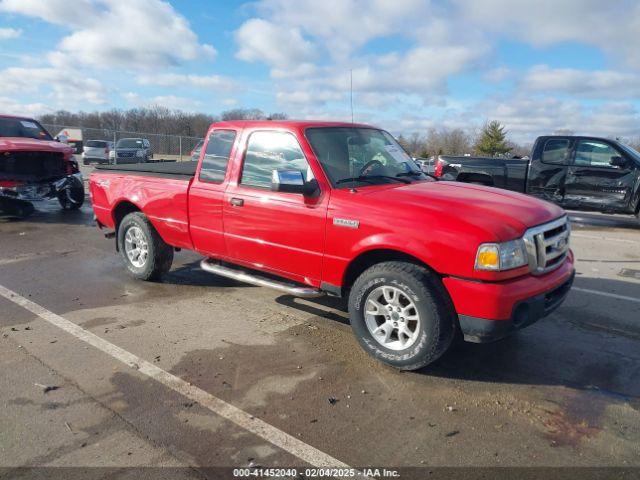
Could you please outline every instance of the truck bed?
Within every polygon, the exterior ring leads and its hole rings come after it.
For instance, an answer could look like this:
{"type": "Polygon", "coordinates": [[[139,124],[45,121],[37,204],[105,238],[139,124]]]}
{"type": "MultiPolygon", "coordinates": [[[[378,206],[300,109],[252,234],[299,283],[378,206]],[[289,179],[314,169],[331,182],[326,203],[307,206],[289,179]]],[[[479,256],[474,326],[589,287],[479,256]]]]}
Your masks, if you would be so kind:
{"type": "Polygon", "coordinates": [[[189,180],[194,177],[198,162],[186,161],[184,162],[170,162],[148,163],[125,164],[119,165],[99,165],[95,168],[103,173],[118,173],[172,178],[185,180],[189,180]]]}

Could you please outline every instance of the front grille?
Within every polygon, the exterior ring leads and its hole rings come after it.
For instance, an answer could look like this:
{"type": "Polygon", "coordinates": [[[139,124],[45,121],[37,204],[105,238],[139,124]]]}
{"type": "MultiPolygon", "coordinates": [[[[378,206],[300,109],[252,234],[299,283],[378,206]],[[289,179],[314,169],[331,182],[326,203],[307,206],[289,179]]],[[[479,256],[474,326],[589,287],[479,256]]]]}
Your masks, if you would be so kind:
{"type": "Polygon", "coordinates": [[[126,158],[130,158],[135,156],[135,152],[122,152],[118,151],[117,154],[118,157],[126,158]]]}
{"type": "Polygon", "coordinates": [[[0,178],[35,180],[54,178],[60,177],[66,175],[66,167],[63,154],[58,152],[16,151],[0,152],[0,178]]]}
{"type": "Polygon", "coordinates": [[[569,252],[570,225],[566,216],[557,220],[528,230],[524,235],[524,239],[529,259],[529,264],[532,272],[537,275],[543,274],[553,270],[561,265],[569,252]]]}

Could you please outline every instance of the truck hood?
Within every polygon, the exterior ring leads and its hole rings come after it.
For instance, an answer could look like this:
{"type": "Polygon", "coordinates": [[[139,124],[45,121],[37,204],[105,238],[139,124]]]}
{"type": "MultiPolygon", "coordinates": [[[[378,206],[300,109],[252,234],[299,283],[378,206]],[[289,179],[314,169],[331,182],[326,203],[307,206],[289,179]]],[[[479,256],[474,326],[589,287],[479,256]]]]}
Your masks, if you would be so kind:
{"type": "Polygon", "coordinates": [[[0,137],[0,151],[34,151],[61,152],[67,154],[73,153],[73,148],[61,142],[40,140],[30,138],[18,137],[0,137]]]}
{"type": "Polygon", "coordinates": [[[456,182],[437,181],[439,182],[419,182],[392,188],[378,189],[367,189],[367,194],[373,196],[380,202],[401,205],[413,212],[452,218],[496,235],[496,241],[506,241],[521,237],[528,228],[546,223],[564,215],[564,210],[553,204],[522,194],[495,188],[456,182]]]}

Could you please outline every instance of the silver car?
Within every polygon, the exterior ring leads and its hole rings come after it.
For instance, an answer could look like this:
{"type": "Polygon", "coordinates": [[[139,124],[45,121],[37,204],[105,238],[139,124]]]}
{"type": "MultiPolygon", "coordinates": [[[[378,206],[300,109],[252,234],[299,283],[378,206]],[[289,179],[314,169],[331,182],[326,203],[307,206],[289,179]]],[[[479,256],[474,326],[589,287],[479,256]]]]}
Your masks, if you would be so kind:
{"type": "Polygon", "coordinates": [[[110,153],[113,149],[113,142],[100,140],[89,140],[84,143],[82,155],[82,158],[84,165],[88,165],[93,162],[102,164],[103,163],[109,163],[109,159],[110,153]]]}

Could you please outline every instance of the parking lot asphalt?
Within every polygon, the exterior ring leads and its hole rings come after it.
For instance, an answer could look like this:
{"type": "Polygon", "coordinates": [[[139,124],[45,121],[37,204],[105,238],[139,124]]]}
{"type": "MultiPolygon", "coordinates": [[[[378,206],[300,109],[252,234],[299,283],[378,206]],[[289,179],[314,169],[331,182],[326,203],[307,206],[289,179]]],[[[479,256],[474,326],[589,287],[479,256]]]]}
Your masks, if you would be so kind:
{"type": "Polygon", "coordinates": [[[350,466],[640,466],[640,228],[625,218],[574,214],[572,245],[577,257],[576,286],[563,306],[548,318],[503,341],[487,345],[460,344],[429,368],[405,374],[381,365],[362,352],[351,332],[340,301],[329,299],[303,300],[207,274],[199,269],[197,254],[177,253],[173,269],[160,284],[135,281],[127,275],[113,246],[93,225],[90,205],[77,212],[62,212],[55,203],[47,203],[26,221],[0,220],[0,285],[6,293],[0,297],[0,467],[41,466],[186,466],[183,477],[208,476],[201,467],[304,466],[332,459],[350,466]]]}

